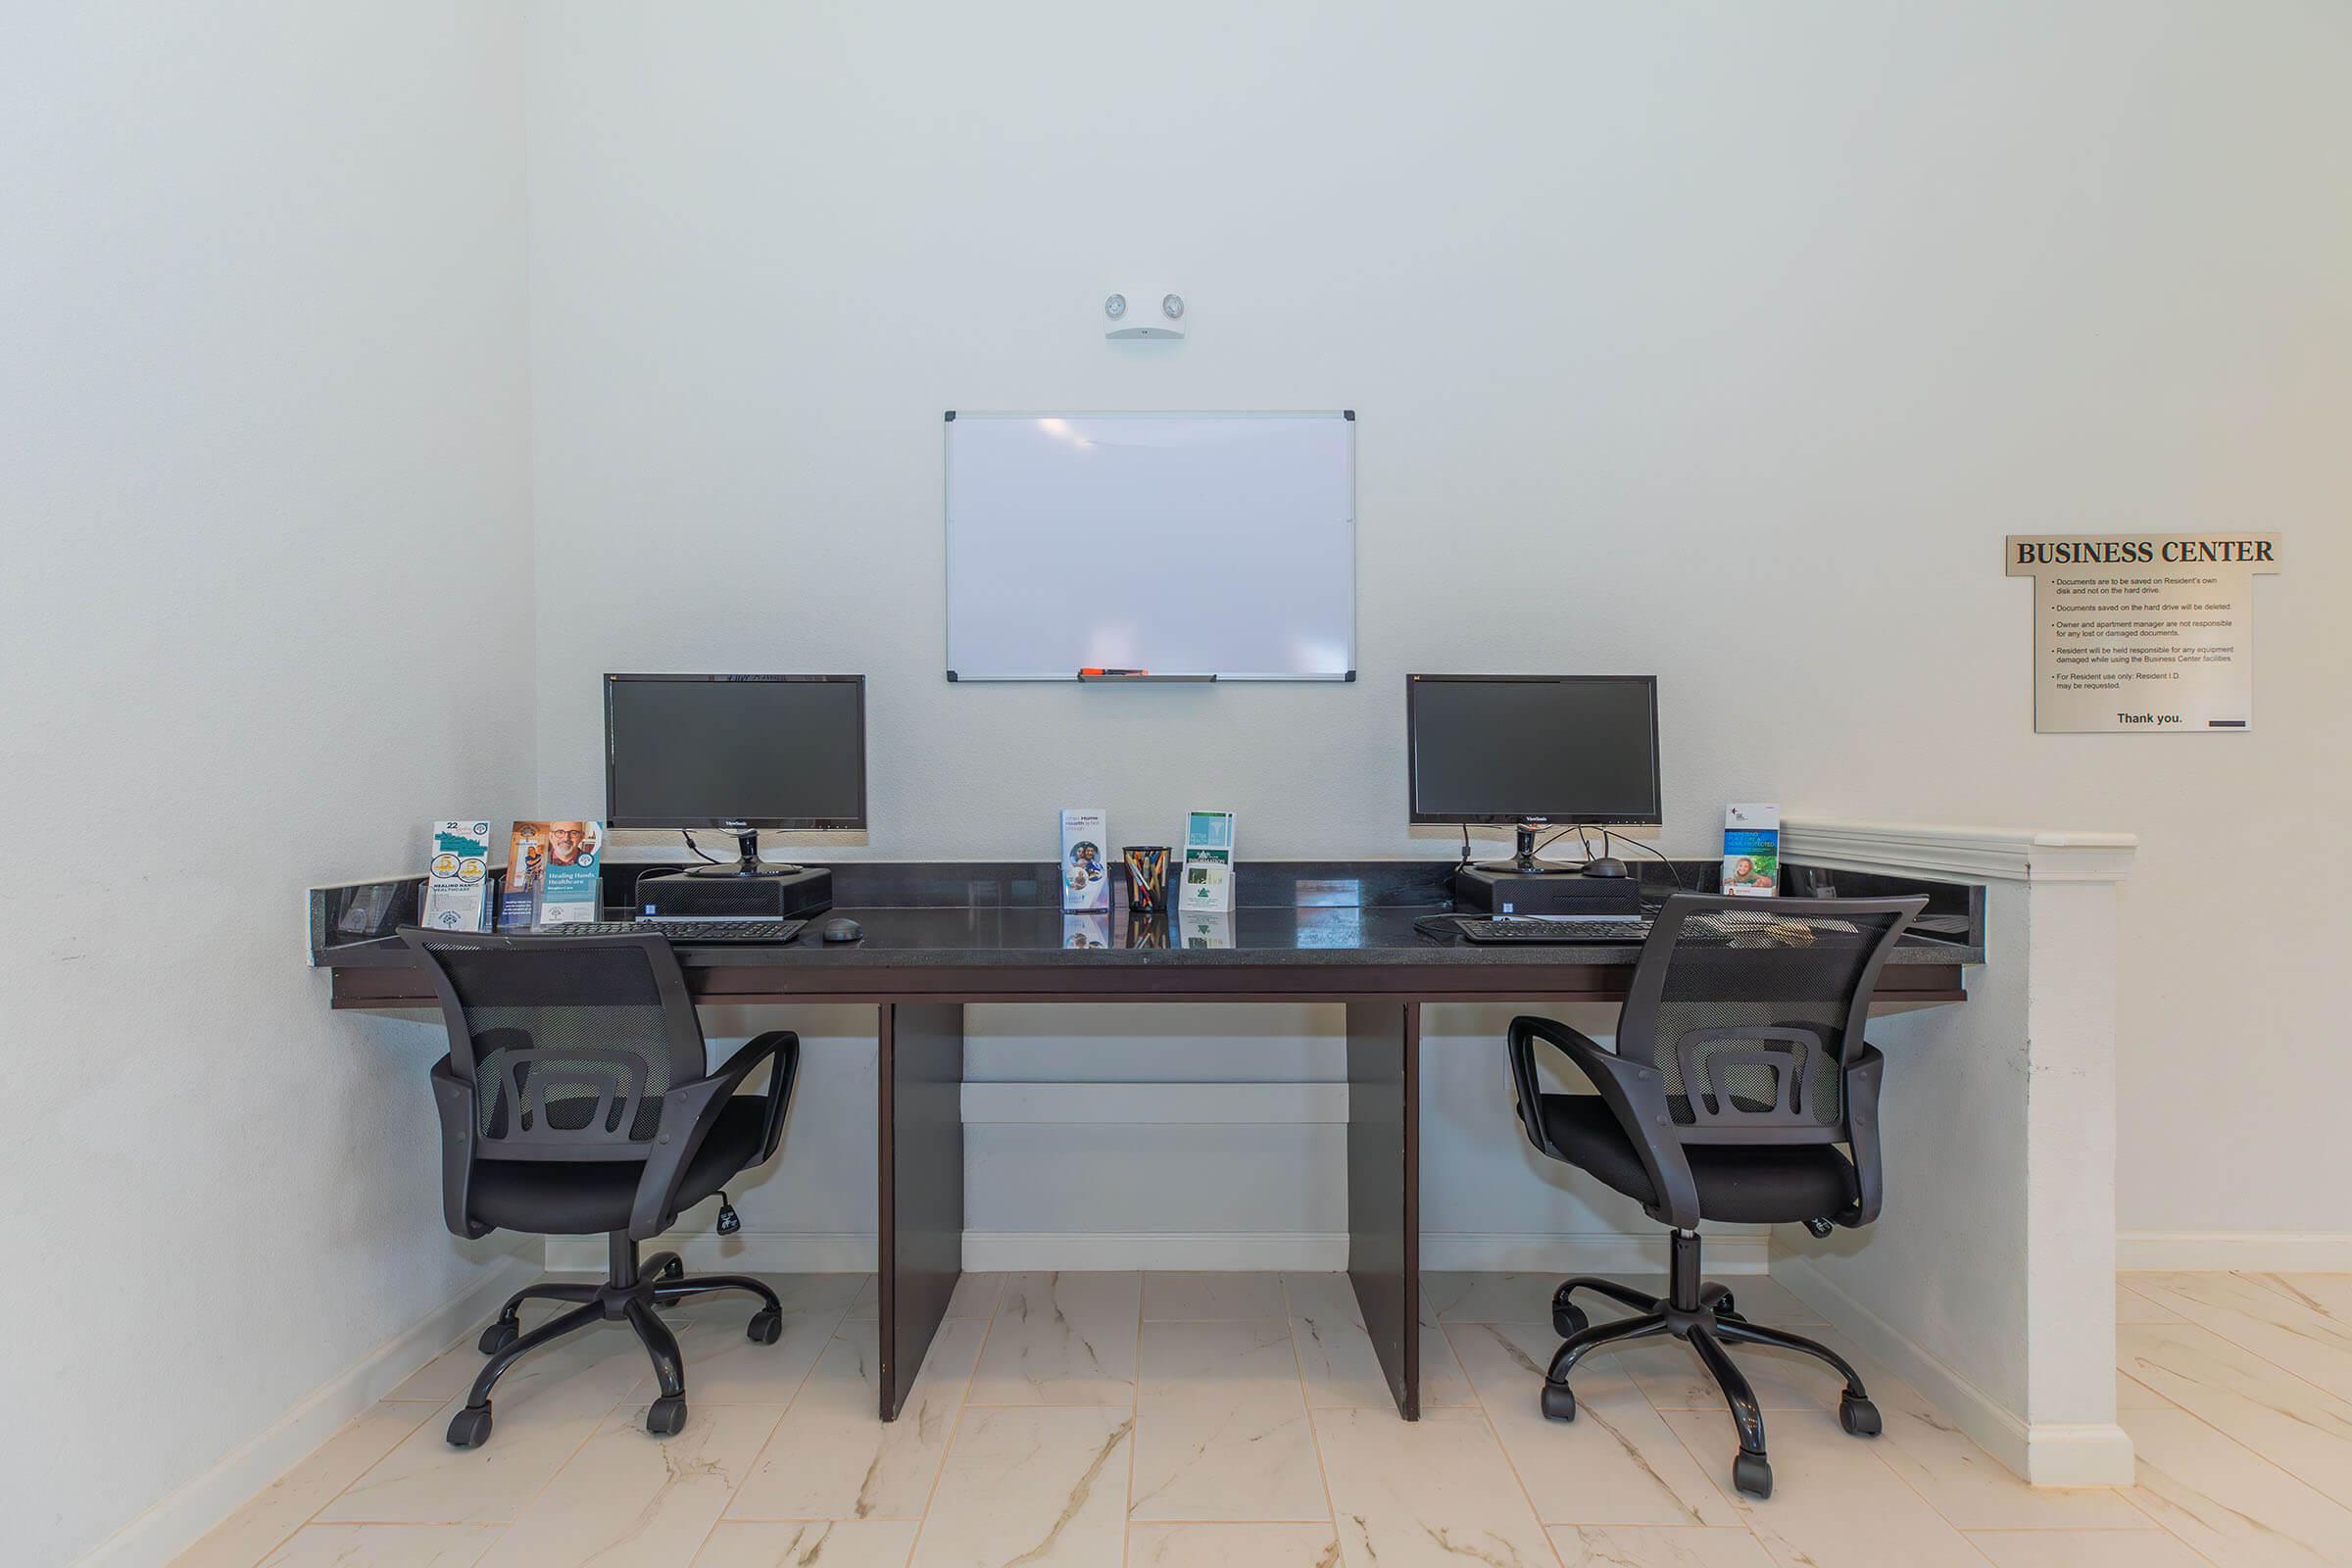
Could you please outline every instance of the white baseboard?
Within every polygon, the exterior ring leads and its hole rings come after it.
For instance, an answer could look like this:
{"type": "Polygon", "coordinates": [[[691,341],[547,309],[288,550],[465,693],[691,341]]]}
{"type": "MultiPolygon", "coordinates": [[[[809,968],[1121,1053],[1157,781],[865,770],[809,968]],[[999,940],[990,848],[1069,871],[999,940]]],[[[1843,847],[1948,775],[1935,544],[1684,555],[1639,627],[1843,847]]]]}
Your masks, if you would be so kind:
{"type": "Polygon", "coordinates": [[[2313,1233],[2242,1232],[2122,1232],[2117,1241],[2117,1268],[2123,1271],[2150,1270],[2352,1273],[2352,1232],[2313,1233]]]}
{"type": "Polygon", "coordinates": [[[535,1247],[503,1258],[468,1289],[309,1395],[257,1437],[125,1525],[79,1559],[75,1568],[153,1568],[183,1551],[411,1376],[492,1315],[505,1297],[541,1273],[541,1260],[535,1247]]]}
{"type": "Polygon", "coordinates": [[[2115,1423],[2029,1423],[1867,1308],[1827,1278],[1808,1257],[1783,1255],[1774,1261],[1771,1276],[1815,1308],[1860,1349],[1909,1383],[1982,1447],[2032,1485],[2049,1487],[2129,1486],[2135,1478],[2131,1437],[2115,1423]]]}
{"type": "MultiPolygon", "coordinates": [[[[962,1267],[984,1272],[1049,1270],[1340,1271],[1348,1266],[1348,1233],[1001,1232],[966,1230],[962,1245],[962,1267]]],[[[1427,1232],[1422,1237],[1422,1268],[1432,1271],[1541,1271],[1652,1274],[1668,1268],[1668,1241],[1664,1235],[1427,1232]]],[[[862,1273],[874,1269],[876,1239],[871,1233],[799,1234],[743,1232],[726,1239],[701,1232],[658,1238],[645,1249],[676,1250],[693,1272],[862,1273]]],[[[1710,1275],[1768,1272],[1769,1233],[1709,1233],[1706,1262],[1710,1275]]],[[[550,1238],[545,1264],[554,1273],[601,1273],[606,1265],[606,1244],[599,1238],[550,1238]]]]}
{"type": "MultiPolygon", "coordinates": [[[[874,1233],[756,1233],[745,1231],[726,1238],[701,1230],[666,1234],[642,1244],[642,1252],[677,1251],[690,1272],[755,1272],[792,1274],[873,1272],[878,1243],[874,1233]]],[[[549,1237],[546,1242],[545,1266],[550,1272],[604,1275],[608,1265],[608,1243],[601,1237],[549,1237]]]]}
{"type": "MultiPolygon", "coordinates": [[[[1670,1238],[1662,1229],[1649,1235],[1606,1232],[1561,1234],[1518,1233],[1423,1232],[1419,1258],[1423,1271],[1523,1271],[1608,1274],[1664,1274],[1670,1265],[1670,1238]]],[[[1758,1230],[1751,1232],[1706,1232],[1704,1247],[1705,1268],[1709,1278],[1719,1274],[1763,1274],[1770,1266],[1770,1232],[1758,1230]]]]}

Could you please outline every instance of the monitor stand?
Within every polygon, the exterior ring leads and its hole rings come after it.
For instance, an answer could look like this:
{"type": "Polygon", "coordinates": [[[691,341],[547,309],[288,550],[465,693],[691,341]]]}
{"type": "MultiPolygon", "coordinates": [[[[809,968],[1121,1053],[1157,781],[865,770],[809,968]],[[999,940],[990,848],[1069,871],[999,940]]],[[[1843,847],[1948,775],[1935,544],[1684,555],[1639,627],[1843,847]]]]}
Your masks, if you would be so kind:
{"type": "Polygon", "coordinates": [[[1478,862],[1477,869],[1497,873],[1522,876],[1566,875],[1623,878],[1630,877],[1629,868],[1621,858],[1606,856],[1571,865],[1538,859],[1535,853],[1536,825],[1522,823],[1516,827],[1515,855],[1510,860],[1478,862]]]}
{"type": "Polygon", "coordinates": [[[1581,866],[1538,859],[1535,853],[1536,825],[1523,823],[1516,826],[1515,854],[1510,860],[1479,862],[1477,868],[1493,872],[1516,875],[1576,875],[1582,870],[1581,866]]]}
{"type": "Polygon", "coordinates": [[[697,878],[769,878],[793,876],[803,872],[805,868],[793,863],[761,863],[760,853],[758,831],[743,824],[730,822],[723,825],[734,831],[738,841],[739,858],[737,862],[696,866],[686,871],[686,875],[697,878]]]}

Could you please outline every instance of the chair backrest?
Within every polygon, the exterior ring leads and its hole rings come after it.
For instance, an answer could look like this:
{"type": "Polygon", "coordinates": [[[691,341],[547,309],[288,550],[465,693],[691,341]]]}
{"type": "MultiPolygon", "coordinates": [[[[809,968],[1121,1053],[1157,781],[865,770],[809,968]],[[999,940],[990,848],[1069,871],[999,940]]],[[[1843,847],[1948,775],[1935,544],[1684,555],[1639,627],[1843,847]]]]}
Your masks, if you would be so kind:
{"type": "Polygon", "coordinates": [[[405,928],[400,935],[430,974],[449,1033],[451,1067],[473,1090],[475,1152],[485,1158],[643,1159],[659,1125],[663,1097],[672,1087],[699,1079],[708,1072],[705,1041],[680,966],[666,940],[659,935],[588,938],[512,937],[405,928]]]}
{"type": "Polygon", "coordinates": [[[1861,1049],[1869,1002],[1887,953],[1926,899],[1820,900],[1675,895],[1657,916],[1629,987],[1616,1041],[1617,1054],[1654,1067],[1662,1075],[1677,1141],[1684,1143],[1833,1143],[1847,1139],[1842,1070],[1849,1053],[1861,1049]]]}

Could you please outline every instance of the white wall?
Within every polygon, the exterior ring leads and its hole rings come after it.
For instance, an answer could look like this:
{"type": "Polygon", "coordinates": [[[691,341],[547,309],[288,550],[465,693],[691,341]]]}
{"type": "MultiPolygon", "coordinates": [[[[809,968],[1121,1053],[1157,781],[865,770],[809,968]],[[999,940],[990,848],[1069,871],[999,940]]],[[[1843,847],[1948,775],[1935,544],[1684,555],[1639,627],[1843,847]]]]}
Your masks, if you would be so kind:
{"type": "Polygon", "coordinates": [[[325,977],[304,967],[303,887],[416,865],[430,816],[524,811],[533,746],[519,11],[410,0],[402,4],[12,7],[0,62],[0,795],[19,853],[0,922],[0,994],[7,998],[9,1250],[7,1560],[58,1565],[210,1467],[465,1288],[503,1243],[464,1248],[442,1231],[426,1067],[442,1048],[423,1024],[327,1012],[325,977]]]}
{"type": "Polygon", "coordinates": [[[1668,845],[1704,854],[1726,799],[1776,798],[1828,813],[2132,830],[2143,849],[2122,914],[2122,1222],[2127,1230],[2346,1230],[2328,1150],[2352,1058],[2328,1047],[2352,908],[2313,867],[2342,832],[2352,650],[2341,633],[2352,403],[2352,11],[2327,4],[2184,4],[1262,6],[1237,1],[1181,8],[563,5],[534,13],[530,121],[542,807],[588,809],[601,799],[597,676],[606,668],[861,669],[871,676],[873,855],[1042,856],[1059,805],[1104,804],[1120,840],[1165,839],[1188,805],[1237,808],[1245,854],[1442,854],[1404,826],[1400,677],[1410,669],[1656,670],[1663,683],[1668,845]],[[942,678],[941,410],[1324,407],[1359,409],[1359,685],[1215,689],[950,686],[942,678]],[[2000,575],[2004,531],[2230,527],[2281,532],[2287,567],[2259,588],[2259,729],[2230,737],[2039,737],[2031,732],[2030,583],[2000,575]],[[1165,280],[1192,302],[1183,344],[1106,345],[1097,304],[1109,288],[1165,280]]]}

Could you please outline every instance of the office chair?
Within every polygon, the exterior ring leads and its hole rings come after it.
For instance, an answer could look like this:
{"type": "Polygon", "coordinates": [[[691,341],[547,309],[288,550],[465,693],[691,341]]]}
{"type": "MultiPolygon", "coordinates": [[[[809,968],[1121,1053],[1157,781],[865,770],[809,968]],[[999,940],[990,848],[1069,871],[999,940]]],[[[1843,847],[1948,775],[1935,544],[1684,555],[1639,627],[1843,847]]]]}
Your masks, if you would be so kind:
{"type": "Polygon", "coordinates": [[[633,1328],[652,1361],[662,1393],[645,1415],[647,1431],[664,1438],[682,1430],[688,1409],[677,1341],[653,1308],[708,1292],[738,1289],[760,1298],[746,1332],[754,1342],[773,1346],[781,1336],[780,1300],[762,1281],[740,1275],[687,1276],[675,1252],[639,1259],[639,1243],[776,1152],[797,1072],[798,1035],[782,1030],[758,1036],[712,1073],[699,1021],[676,957],[660,935],[569,939],[463,934],[405,928],[399,934],[430,975],[449,1034],[450,1054],[430,1070],[441,1122],[445,1220],[450,1232],[472,1240],[497,1229],[563,1235],[606,1233],[610,1247],[609,1276],[601,1285],[551,1283],[528,1286],[512,1297],[478,1343],[488,1358],[446,1435],[453,1447],[474,1448],[490,1436],[492,1387],[519,1357],[598,1321],[624,1320],[633,1328]],[[524,1334],[517,1308],[532,1299],[573,1303],[571,1308],[524,1334]],[[765,1095],[735,1092],[760,1063],[774,1061],[765,1095]]]}
{"type": "Polygon", "coordinates": [[[1838,1420],[1849,1435],[1877,1436],[1882,1421],[1855,1370],[1826,1346],[1745,1320],[1725,1286],[1701,1283],[1699,1222],[1805,1223],[1815,1236],[1874,1222],[1884,1198],[1877,1106],[1884,1056],[1863,1039],[1869,1002],[1887,952],[1927,900],[1798,900],[1674,895],[1660,911],[1633,975],[1612,1051],[1553,1019],[1521,1015],[1508,1026],[1508,1054],[1518,1117],[1537,1151],[1592,1174],[1672,1229],[1669,1296],[1663,1301],[1604,1278],[1570,1277],[1553,1294],[1553,1326],[1564,1338],[1546,1372],[1540,1407],[1552,1420],[1576,1419],[1568,1373],[1592,1349],[1670,1334],[1688,1342],[1724,1395],[1738,1429],[1737,1489],[1766,1498],[1773,1488],[1762,1416],[1751,1389],[1725,1348],[1727,1343],[1776,1347],[1816,1356],[1844,1377],[1838,1420]],[[1591,1081],[1597,1095],[1541,1094],[1533,1046],[1538,1039],[1557,1050],[1591,1081]],[[1631,1307],[1636,1315],[1595,1326],[1570,1297],[1580,1289],[1631,1307]]]}

